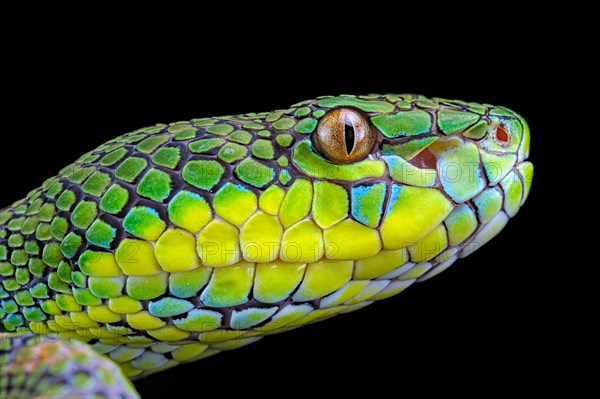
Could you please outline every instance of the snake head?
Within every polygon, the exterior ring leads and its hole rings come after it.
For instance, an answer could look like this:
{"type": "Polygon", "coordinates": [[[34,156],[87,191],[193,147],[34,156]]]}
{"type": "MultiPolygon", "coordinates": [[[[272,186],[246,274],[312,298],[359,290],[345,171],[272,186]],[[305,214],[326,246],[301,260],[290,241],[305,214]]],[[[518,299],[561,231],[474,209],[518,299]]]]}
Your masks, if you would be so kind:
{"type": "MultiPolygon", "coordinates": [[[[352,217],[356,222],[356,233],[367,227],[380,234],[383,251],[397,251],[407,247],[411,261],[442,263],[446,260],[466,255],[487,242],[503,228],[509,218],[515,215],[528,195],[533,169],[532,164],[526,161],[529,154],[530,134],[526,121],[511,110],[501,107],[411,95],[374,95],[365,97],[344,96],[320,98],[310,104],[322,115],[310,138],[299,137],[292,158],[296,171],[319,185],[335,184],[348,193],[352,217]]],[[[334,248],[345,248],[351,245],[359,250],[361,233],[346,237],[340,235],[334,248]]]]}

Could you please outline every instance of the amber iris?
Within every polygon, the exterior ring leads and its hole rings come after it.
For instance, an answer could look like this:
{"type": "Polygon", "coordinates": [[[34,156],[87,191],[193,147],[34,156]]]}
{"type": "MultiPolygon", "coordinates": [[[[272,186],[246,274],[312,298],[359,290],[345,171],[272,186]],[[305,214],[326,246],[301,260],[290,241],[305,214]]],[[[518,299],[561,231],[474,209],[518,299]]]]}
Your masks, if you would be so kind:
{"type": "Polygon", "coordinates": [[[365,159],[370,152],[376,140],[376,133],[364,116],[357,111],[347,108],[339,108],[328,112],[321,120],[313,137],[313,143],[317,151],[326,159],[331,162],[343,164],[356,162],[365,159]]]}

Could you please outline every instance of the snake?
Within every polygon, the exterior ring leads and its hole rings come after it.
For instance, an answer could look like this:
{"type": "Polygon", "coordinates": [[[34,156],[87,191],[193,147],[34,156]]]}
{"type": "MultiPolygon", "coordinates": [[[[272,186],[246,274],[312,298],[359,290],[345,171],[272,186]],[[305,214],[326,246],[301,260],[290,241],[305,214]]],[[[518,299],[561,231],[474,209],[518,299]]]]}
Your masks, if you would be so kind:
{"type": "Polygon", "coordinates": [[[525,120],[509,108],[412,94],[320,96],[276,111],[196,119],[142,128],[117,137],[80,157],[21,199],[0,211],[0,398],[60,397],[138,398],[132,380],[253,343],[261,338],[354,311],[396,295],[414,283],[430,279],[491,240],[521,208],[530,191],[534,165],[528,161],[531,134],[525,120]]]}

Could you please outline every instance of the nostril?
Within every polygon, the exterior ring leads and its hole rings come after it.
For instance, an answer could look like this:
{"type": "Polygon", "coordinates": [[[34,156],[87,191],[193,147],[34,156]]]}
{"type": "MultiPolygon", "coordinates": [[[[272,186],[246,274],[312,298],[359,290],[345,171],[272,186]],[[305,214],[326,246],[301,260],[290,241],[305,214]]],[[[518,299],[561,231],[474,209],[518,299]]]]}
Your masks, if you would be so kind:
{"type": "Polygon", "coordinates": [[[496,137],[496,139],[500,144],[504,145],[508,144],[510,140],[510,136],[506,130],[503,126],[498,126],[495,133],[496,137]]]}

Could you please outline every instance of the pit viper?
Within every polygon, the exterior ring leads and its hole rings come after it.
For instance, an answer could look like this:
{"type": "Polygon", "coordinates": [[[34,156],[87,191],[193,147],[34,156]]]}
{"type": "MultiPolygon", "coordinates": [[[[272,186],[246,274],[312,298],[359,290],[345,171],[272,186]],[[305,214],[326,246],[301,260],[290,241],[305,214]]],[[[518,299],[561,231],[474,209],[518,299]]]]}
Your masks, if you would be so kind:
{"type": "Polygon", "coordinates": [[[412,284],[435,276],[497,235],[523,204],[530,190],[533,168],[529,161],[530,135],[525,119],[505,107],[413,95],[323,96],[272,112],[205,118],[147,127],[119,136],[79,158],[25,197],[0,211],[0,398],[81,396],[137,398],[130,380],[256,342],[259,338],[356,310],[399,293],[412,284]]]}

